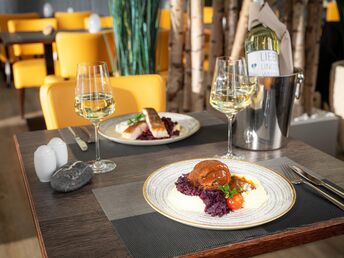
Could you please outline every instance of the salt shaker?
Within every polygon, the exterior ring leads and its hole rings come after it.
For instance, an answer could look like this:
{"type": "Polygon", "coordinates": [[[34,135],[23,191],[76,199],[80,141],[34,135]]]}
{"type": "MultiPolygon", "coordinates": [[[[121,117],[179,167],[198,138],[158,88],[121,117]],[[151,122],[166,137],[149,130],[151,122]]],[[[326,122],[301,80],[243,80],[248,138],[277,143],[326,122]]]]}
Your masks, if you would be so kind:
{"type": "Polygon", "coordinates": [[[68,156],[67,145],[61,138],[55,137],[49,141],[48,146],[49,146],[54,150],[56,158],[56,168],[59,168],[68,162],[68,156]]]}
{"type": "Polygon", "coordinates": [[[41,182],[48,182],[50,181],[50,177],[56,169],[56,158],[54,150],[49,146],[45,145],[40,145],[34,153],[34,166],[38,177],[41,182]]]}

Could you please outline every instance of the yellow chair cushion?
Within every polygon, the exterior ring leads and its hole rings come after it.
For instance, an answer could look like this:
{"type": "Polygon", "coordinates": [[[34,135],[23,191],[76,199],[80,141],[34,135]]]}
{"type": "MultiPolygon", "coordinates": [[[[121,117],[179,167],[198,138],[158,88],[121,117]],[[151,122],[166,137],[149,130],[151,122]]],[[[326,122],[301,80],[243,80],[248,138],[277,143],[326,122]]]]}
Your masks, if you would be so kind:
{"type": "MultiPolygon", "coordinates": [[[[113,90],[113,97],[115,101],[115,112],[111,117],[130,113],[139,112],[145,107],[152,107],[160,112],[166,110],[166,86],[162,79],[159,75],[136,75],[138,76],[115,77],[111,77],[110,80],[113,90]]],[[[77,126],[90,124],[89,121],[75,114],[74,107],[75,87],[76,83],[74,79],[69,81],[66,81],[43,85],[40,89],[40,99],[43,113],[46,123],[48,129],[53,129],[71,126],[77,126]]]]}
{"type": "Polygon", "coordinates": [[[13,69],[14,83],[16,88],[19,89],[29,87],[35,87],[40,86],[43,84],[45,76],[46,76],[46,68],[44,59],[32,59],[28,60],[18,61],[13,64],[13,69]]]}
{"type": "MultiPolygon", "coordinates": [[[[45,61],[42,57],[38,59],[31,59],[18,61],[13,64],[13,70],[14,84],[17,89],[27,88],[32,87],[37,87],[41,86],[44,82],[46,75],[46,68],[45,61]]],[[[56,70],[57,64],[55,61],[54,65],[56,70]]]]}

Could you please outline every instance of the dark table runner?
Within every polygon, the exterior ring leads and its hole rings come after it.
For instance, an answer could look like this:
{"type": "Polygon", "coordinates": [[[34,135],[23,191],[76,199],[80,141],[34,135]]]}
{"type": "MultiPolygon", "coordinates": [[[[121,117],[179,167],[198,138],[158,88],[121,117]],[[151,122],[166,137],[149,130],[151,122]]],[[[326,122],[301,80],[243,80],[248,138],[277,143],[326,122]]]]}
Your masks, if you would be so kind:
{"type": "MultiPolygon", "coordinates": [[[[224,231],[201,229],[182,224],[169,219],[149,209],[142,207],[144,201],[142,195],[142,186],[143,182],[139,183],[135,183],[135,187],[141,189],[137,193],[133,193],[133,197],[126,200],[134,206],[126,210],[121,209],[121,212],[115,207],[112,200],[116,200],[118,195],[124,196],[125,186],[126,185],[95,189],[94,192],[98,201],[111,222],[112,222],[114,229],[120,235],[127,247],[130,253],[134,257],[168,257],[180,255],[208,249],[249,239],[253,237],[269,235],[289,228],[293,228],[301,226],[344,216],[344,212],[315,193],[304,185],[299,185],[295,187],[297,196],[295,205],[286,215],[272,222],[256,227],[240,230],[226,230],[224,231]],[[134,199],[140,199],[135,204],[134,199]],[[133,211],[136,206],[139,211],[133,211]]],[[[285,157],[257,163],[270,168],[278,172],[282,163],[287,163],[298,164],[285,157]]],[[[133,189],[134,184],[127,187],[133,189]]]]}
{"type": "MultiPolygon", "coordinates": [[[[201,127],[195,134],[181,141],[173,143],[161,145],[151,146],[141,146],[127,145],[114,142],[105,139],[100,141],[100,150],[102,158],[107,159],[124,156],[141,154],[149,152],[156,152],[164,150],[171,148],[176,148],[186,146],[197,145],[222,141],[226,141],[227,137],[227,124],[218,124],[214,125],[205,126],[201,127]]],[[[95,159],[95,144],[88,144],[88,150],[85,152],[80,151],[79,146],[75,143],[71,143],[73,144],[68,144],[68,146],[78,160],[87,161],[95,159]]]]}

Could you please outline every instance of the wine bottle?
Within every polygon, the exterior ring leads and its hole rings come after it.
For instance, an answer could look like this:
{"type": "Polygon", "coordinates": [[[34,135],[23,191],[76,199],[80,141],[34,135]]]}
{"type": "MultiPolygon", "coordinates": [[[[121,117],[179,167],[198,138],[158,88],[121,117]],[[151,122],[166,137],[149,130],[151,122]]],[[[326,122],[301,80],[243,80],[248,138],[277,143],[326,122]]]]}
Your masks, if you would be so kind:
{"type": "MultiPolygon", "coordinates": [[[[252,28],[248,33],[247,37],[245,41],[245,53],[247,61],[248,71],[249,75],[254,76],[279,76],[279,66],[278,55],[280,50],[279,47],[280,43],[275,32],[262,24],[258,24],[252,28]]],[[[253,0],[253,4],[263,5],[265,0],[253,0]]]]}

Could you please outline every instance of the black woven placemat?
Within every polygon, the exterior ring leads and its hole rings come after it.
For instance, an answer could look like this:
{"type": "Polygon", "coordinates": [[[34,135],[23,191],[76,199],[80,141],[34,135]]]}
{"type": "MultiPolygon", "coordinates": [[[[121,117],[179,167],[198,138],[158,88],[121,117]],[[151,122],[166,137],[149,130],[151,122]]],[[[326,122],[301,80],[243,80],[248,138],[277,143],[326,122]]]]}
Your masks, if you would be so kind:
{"type": "MultiPolygon", "coordinates": [[[[186,146],[197,145],[215,142],[224,141],[227,139],[227,124],[219,124],[217,125],[213,125],[201,127],[198,132],[188,138],[178,142],[168,144],[152,146],[136,146],[117,143],[107,140],[100,140],[100,150],[102,158],[107,159],[124,156],[135,155],[151,152],[156,152],[165,150],[171,148],[176,148],[186,146]]],[[[95,144],[88,144],[88,149],[86,152],[82,152],[77,144],[73,143],[68,145],[74,155],[78,160],[87,161],[91,160],[95,158],[95,144]]]]}
{"type": "Polygon", "coordinates": [[[130,253],[134,257],[169,257],[181,255],[203,250],[241,241],[257,236],[263,236],[287,229],[305,225],[344,216],[344,212],[322,198],[315,195],[304,186],[296,186],[297,200],[292,210],[282,217],[274,221],[264,225],[252,228],[240,230],[231,230],[221,231],[201,229],[182,224],[169,219],[157,213],[152,213],[111,221],[114,227],[125,243],[130,253]]]}
{"type": "MultiPolygon", "coordinates": [[[[296,202],[291,210],[286,214],[280,218],[263,225],[251,228],[239,230],[229,230],[223,231],[200,229],[182,224],[169,219],[155,212],[139,215],[129,216],[117,219],[111,221],[115,230],[123,240],[127,247],[130,253],[134,257],[168,257],[181,255],[242,241],[253,237],[264,236],[288,229],[293,228],[344,216],[344,211],[343,211],[317,194],[311,189],[304,185],[297,185],[295,188],[297,197],[296,202]]],[[[300,165],[285,157],[270,160],[257,163],[275,170],[279,171],[280,164],[285,163],[300,165]]],[[[326,180],[328,183],[334,184],[326,180]]]]}

